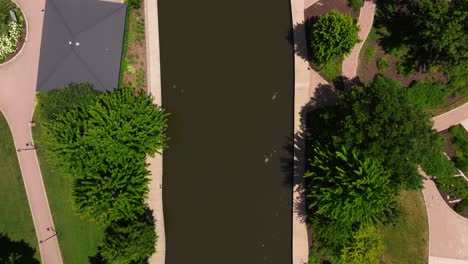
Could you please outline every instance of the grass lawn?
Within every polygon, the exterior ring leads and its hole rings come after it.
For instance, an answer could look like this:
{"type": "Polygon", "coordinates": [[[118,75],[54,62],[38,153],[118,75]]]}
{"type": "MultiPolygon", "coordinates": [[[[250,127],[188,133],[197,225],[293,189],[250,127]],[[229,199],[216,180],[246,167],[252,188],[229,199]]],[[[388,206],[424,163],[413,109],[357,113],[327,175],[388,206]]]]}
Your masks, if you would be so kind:
{"type": "MultiPolygon", "coordinates": [[[[5,236],[14,241],[18,241],[23,240],[36,251],[34,255],[36,259],[40,259],[39,254],[37,240],[30,210],[24,186],[15,148],[9,127],[4,117],[0,112],[0,213],[0,234],[5,236]]],[[[1,243],[0,250],[0,257],[5,247],[1,243]]]]}
{"type": "Polygon", "coordinates": [[[325,79],[331,83],[336,80],[336,79],[342,75],[342,68],[343,60],[339,59],[335,60],[333,60],[324,65],[319,67],[319,72],[325,79]]]}
{"type": "Polygon", "coordinates": [[[403,191],[397,200],[400,205],[402,210],[403,218],[394,225],[388,225],[381,228],[384,244],[382,259],[386,264],[397,263],[426,264],[428,259],[428,228],[426,211],[423,197],[421,191],[403,191]]]}
{"type": "Polygon", "coordinates": [[[101,240],[103,236],[104,228],[100,228],[97,224],[88,221],[79,217],[72,208],[72,183],[66,176],[58,172],[53,164],[49,163],[43,150],[41,150],[41,138],[43,119],[38,109],[35,110],[34,119],[36,124],[33,130],[33,136],[35,144],[38,148],[38,156],[43,177],[52,213],[55,226],[59,234],[58,238],[63,260],[65,264],[78,264],[89,263],[88,257],[96,254],[98,244],[101,240]]]}

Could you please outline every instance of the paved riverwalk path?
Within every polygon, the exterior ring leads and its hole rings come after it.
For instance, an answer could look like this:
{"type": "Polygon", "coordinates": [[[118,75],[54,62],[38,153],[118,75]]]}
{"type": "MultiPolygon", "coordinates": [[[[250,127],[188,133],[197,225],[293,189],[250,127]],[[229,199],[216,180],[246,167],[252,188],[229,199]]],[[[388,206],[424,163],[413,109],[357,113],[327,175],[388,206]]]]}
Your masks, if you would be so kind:
{"type": "MultiPolygon", "coordinates": [[[[300,52],[295,52],[294,62],[295,75],[294,130],[294,178],[293,189],[292,240],[292,264],[303,264],[308,262],[310,242],[308,238],[308,233],[305,214],[306,208],[304,202],[303,184],[305,168],[305,154],[304,152],[306,128],[302,121],[304,107],[309,106],[313,98],[317,99],[317,88],[323,85],[330,86],[316,71],[309,67],[309,63],[300,55],[300,52]]],[[[302,25],[305,21],[304,16],[305,4],[309,5],[313,4],[315,0],[309,1],[306,3],[302,0],[291,0],[291,8],[294,31],[294,48],[296,51],[305,49],[305,47],[301,47],[306,41],[305,29],[302,25]]]]}
{"type": "Polygon", "coordinates": [[[361,49],[372,27],[376,6],[375,1],[365,1],[363,6],[360,11],[360,14],[358,23],[360,27],[359,38],[362,41],[355,45],[351,52],[344,60],[342,66],[342,75],[352,80],[357,75],[357,71],[359,55],[361,49]]]}
{"type": "MultiPolygon", "coordinates": [[[[147,59],[147,71],[149,91],[154,98],[156,104],[162,106],[161,80],[160,71],[159,29],[158,8],[157,0],[145,0],[146,33],[147,59]]],[[[149,158],[148,163],[150,164],[149,169],[151,174],[150,179],[151,179],[149,196],[147,200],[148,206],[152,210],[153,216],[156,221],[156,232],[158,237],[156,245],[156,253],[152,255],[148,263],[153,264],[164,264],[165,262],[166,249],[163,207],[162,185],[163,181],[163,162],[162,155],[156,154],[155,158],[149,158]]]]}
{"type": "Polygon", "coordinates": [[[467,122],[468,116],[468,103],[466,103],[456,108],[441,115],[437,116],[432,119],[434,124],[432,127],[438,131],[441,131],[447,129],[452,126],[455,125],[462,123],[467,122]]]}
{"type": "Polygon", "coordinates": [[[468,219],[459,215],[450,208],[442,198],[435,184],[432,180],[427,179],[428,176],[420,169],[420,173],[425,177],[424,182],[423,195],[425,200],[429,225],[429,264],[468,264],[468,219]]]}
{"type": "Polygon", "coordinates": [[[27,22],[27,39],[20,53],[12,60],[0,66],[0,108],[3,112],[10,126],[16,148],[20,150],[17,154],[36,232],[41,258],[41,264],[61,264],[62,260],[57,239],[53,230],[54,226],[35,150],[28,145],[33,142],[30,123],[35,105],[36,86],[43,21],[45,0],[15,0],[22,10],[27,22]]]}

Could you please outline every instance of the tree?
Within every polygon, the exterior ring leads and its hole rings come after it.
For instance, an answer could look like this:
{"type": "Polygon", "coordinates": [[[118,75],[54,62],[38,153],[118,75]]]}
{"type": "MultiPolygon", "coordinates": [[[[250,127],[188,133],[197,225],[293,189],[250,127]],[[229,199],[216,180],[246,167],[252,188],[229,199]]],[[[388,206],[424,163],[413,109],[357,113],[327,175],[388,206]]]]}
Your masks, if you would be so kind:
{"type": "Polygon", "coordinates": [[[431,148],[431,144],[437,137],[427,114],[419,108],[414,106],[408,102],[406,91],[398,82],[383,76],[379,75],[367,86],[354,86],[352,91],[343,95],[341,100],[335,107],[328,109],[320,115],[318,126],[322,132],[318,133],[320,142],[332,141],[335,148],[339,148],[343,145],[349,148],[357,148],[364,157],[371,157],[379,161],[391,174],[392,183],[406,189],[416,189],[422,186],[422,180],[417,170],[417,166],[421,163],[431,148]]]}
{"type": "Polygon", "coordinates": [[[118,264],[141,263],[155,252],[155,245],[157,237],[155,231],[154,221],[149,217],[143,214],[140,217],[133,221],[121,221],[112,223],[106,228],[104,238],[99,248],[99,255],[107,264],[118,264]]]}
{"type": "Polygon", "coordinates": [[[42,115],[48,120],[54,119],[57,116],[65,113],[77,107],[83,107],[85,108],[99,98],[101,93],[93,89],[92,85],[88,83],[71,83],[62,89],[54,90],[48,92],[42,93],[42,92],[37,94],[38,108],[42,115]]]}
{"type": "Polygon", "coordinates": [[[371,226],[364,226],[358,229],[353,235],[353,241],[344,247],[341,251],[340,263],[347,264],[380,264],[378,257],[382,248],[382,243],[381,238],[375,226],[369,225],[371,226]]]}
{"type": "Polygon", "coordinates": [[[466,47],[468,43],[468,39],[467,35],[468,31],[468,1],[464,0],[414,0],[409,2],[408,7],[414,27],[413,34],[409,35],[408,38],[414,54],[421,63],[430,65],[435,64],[446,64],[450,65],[459,63],[461,59],[468,60],[468,51],[466,47]]]}
{"type": "Polygon", "coordinates": [[[47,150],[61,169],[72,176],[74,184],[73,190],[74,204],[75,209],[82,215],[102,223],[107,223],[121,219],[132,220],[145,209],[144,200],[148,191],[148,183],[146,165],[146,154],[151,156],[167,147],[167,112],[152,103],[152,98],[140,93],[135,95],[134,90],[123,88],[114,91],[102,94],[99,99],[84,107],[79,106],[59,115],[46,123],[44,133],[47,150]]]}
{"type": "Polygon", "coordinates": [[[351,151],[344,147],[340,150],[334,151],[316,145],[313,148],[313,155],[310,161],[310,168],[304,176],[308,181],[306,191],[306,195],[310,202],[309,207],[313,209],[315,216],[330,219],[334,221],[350,224],[356,223],[363,224],[370,224],[382,221],[392,209],[395,192],[390,182],[390,176],[377,161],[367,158],[362,158],[355,149],[351,151]]]}
{"type": "Polygon", "coordinates": [[[334,59],[343,57],[344,55],[349,54],[353,47],[360,41],[358,36],[359,28],[355,20],[353,20],[349,14],[343,14],[335,10],[319,18],[319,20],[312,26],[311,35],[311,46],[312,58],[315,63],[322,65],[334,59]]]}

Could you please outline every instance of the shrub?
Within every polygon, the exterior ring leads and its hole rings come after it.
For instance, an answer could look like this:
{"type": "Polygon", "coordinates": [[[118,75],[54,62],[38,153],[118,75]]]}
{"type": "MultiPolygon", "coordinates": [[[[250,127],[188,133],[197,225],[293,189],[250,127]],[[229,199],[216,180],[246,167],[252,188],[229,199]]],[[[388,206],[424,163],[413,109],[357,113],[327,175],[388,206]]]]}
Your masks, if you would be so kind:
{"type": "Polygon", "coordinates": [[[143,0],[125,0],[125,2],[128,6],[129,7],[133,9],[139,9],[141,6],[141,4],[143,0]]]}
{"type": "Polygon", "coordinates": [[[449,132],[452,138],[452,143],[455,150],[455,155],[454,160],[456,167],[468,174],[468,131],[466,131],[464,127],[460,125],[456,125],[449,128],[449,132]]]}
{"type": "Polygon", "coordinates": [[[373,226],[365,226],[360,228],[355,232],[354,231],[352,242],[345,246],[341,251],[341,257],[340,262],[343,264],[379,264],[379,255],[382,248],[382,239],[377,229],[373,226]]]}
{"type": "Polygon", "coordinates": [[[406,77],[408,77],[411,75],[413,68],[412,70],[412,65],[410,65],[404,61],[398,61],[396,65],[397,71],[400,74],[406,77]]]}
{"type": "Polygon", "coordinates": [[[129,220],[133,219],[145,209],[144,200],[148,191],[148,183],[146,165],[146,154],[151,156],[167,147],[167,113],[153,103],[152,98],[140,93],[136,95],[134,90],[127,88],[122,88],[117,90],[103,94],[96,100],[85,107],[78,107],[56,116],[53,120],[48,121],[44,126],[44,135],[48,153],[54,159],[58,166],[72,176],[74,181],[73,192],[75,210],[82,215],[104,224],[122,219],[129,220]]]}
{"type": "Polygon", "coordinates": [[[119,264],[138,263],[143,262],[155,252],[155,245],[157,237],[155,231],[155,225],[153,219],[143,214],[133,221],[121,221],[112,223],[106,228],[104,238],[99,248],[98,254],[106,263],[119,264]]]}
{"type": "Polygon", "coordinates": [[[63,114],[75,108],[80,107],[85,108],[99,98],[100,93],[94,90],[92,85],[88,83],[71,83],[62,89],[54,90],[48,92],[42,93],[37,93],[37,98],[39,110],[47,120],[51,120],[58,116],[63,114]]]}
{"type": "Polygon", "coordinates": [[[426,109],[438,107],[445,103],[445,98],[449,95],[450,91],[448,86],[442,82],[432,78],[422,81],[418,81],[409,88],[407,93],[409,102],[417,107],[422,109],[426,109]]]}
{"type": "Polygon", "coordinates": [[[360,41],[358,35],[359,27],[354,19],[348,14],[343,14],[336,10],[333,10],[328,14],[321,17],[319,19],[312,27],[311,34],[311,44],[312,58],[315,63],[319,65],[325,64],[335,59],[341,59],[344,55],[349,54],[353,47],[360,41]]]}
{"type": "Polygon", "coordinates": [[[387,59],[384,57],[380,58],[377,62],[377,67],[379,71],[383,71],[387,69],[389,66],[387,59]]]}
{"type": "Polygon", "coordinates": [[[374,57],[376,53],[377,49],[374,47],[367,49],[365,53],[367,63],[369,63],[374,57]]]}
{"type": "Polygon", "coordinates": [[[384,170],[380,164],[374,160],[360,156],[355,149],[351,151],[343,147],[334,151],[320,146],[317,143],[313,148],[313,155],[310,162],[310,168],[304,176],[308,182],[306,190],[306,196],[310,201],[309,208],[314,209],[314,215],[341,222],[369,224],[382,221],[392,208],[392,203],[395,193],[390,182],[390,176],[388,172],[384,170]]]}
{"type": "Polygon", "coordinates": [[[350,0],[349,3],[352,8],[357,12],[359,12],[361,7],[363,6],[364,2],[363,0],[350,0]]]}

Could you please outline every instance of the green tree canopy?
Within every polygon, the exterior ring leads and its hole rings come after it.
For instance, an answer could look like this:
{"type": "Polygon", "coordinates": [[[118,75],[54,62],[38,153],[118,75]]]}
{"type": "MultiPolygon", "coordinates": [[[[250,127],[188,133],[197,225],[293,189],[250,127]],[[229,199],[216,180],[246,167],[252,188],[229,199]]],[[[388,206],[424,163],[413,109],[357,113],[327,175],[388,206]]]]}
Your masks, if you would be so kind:
{"type": "Polygon", "coordinates": [[[394,184],[411,189],[419,188],[422,184],[421,177],[417,171],[417,165],[421,163],[429,150],[433,141],[437,140],[437,136],[427,115],[419,108],[414,106],[408,102],[406,91],[398,82],[383,76],[379,75],[367,86],[354,86],[352,91],[343,95],[339,103],[334,107],[321,111],[317,126],[321,132],[316,134],[321,142],[332,141],[334,146],[338,149],[343,145],[356,148],[366,157],[371,157],[378,160],[392,175],[391,179],[394,184]]]}
{"type": "Polygon", "coordinates": [[[319,18],[317,22],[313,24],[311,32],[311,46],[312,58],[314,62],[320,65],[324,64],[334,59],[343,57],[345,55],[349,54],[353,47],[360,41],[358,35],[360,29],[355,20],[348,14],[343,14],[336,10],[333,10],[332,12],[319,18]]]}
{"type": "Polygon", "coordinates": [[[353,240],[341,250],[340,263],[345,264],[379,264],[380,262],[378,258],[382,247],[382,243],[380,235],[377,230],[375,226],[369,225],[371,226],[364,226],[358,229],[353,235],[353,240]]]}
{"type": "Polygon", "coordinates": [[[413,49],[413,52],[422,63],[433,64],[457,64],[462,60],[468,59],[468,1],[464,0],[413,0],[408,2],[408,7],[414,27],[412,34],[407,36],[410,44],[413,49]]]}
{"type": "Polygon", "coordinates": [[[316,146],[313,146],[313,155],[310,161],[310,169],[305,175],[309,182],[307,185],[306,195],[310,202],[309,207],[314,210],[314,215],[319,217],[332,219],[338,222],[368,224],[379,222],[385,219],[386,215],[391,211],[396,192],[390,182],[389,175],[378,162],[369,158],[364,158],[360,157],[355,149],[351,151],[343,147],[341,150],[333,151],[316,146]]]}
{"type": "Polygon", "coordinates": [[[146,155],[153,155],[167,147],[167,112],[152,103],[152,98],[140,93],[136,95],[132,89],[124,88],[114,91],[102,94],[99,98],[85,107],[79,106],[57,116],[45,124],[45,137],[47,150],[62,169],[73,177],[74,185],[73,195],[74,199],[74,206],[80,214],[102,223],[107,223],[123,219],[131,220],[145,209],[144,200],[148,191],[148,173],[145,166],[146,155]]]}
{"type": "Polygon", "coordinates": [[[141,263],[155,252],[155,245],[157,237],[155,230],[154,220],[144,214],[137,219],[131,222],[125,221],[114,222],[106,228],[104,238],[99,248],[99,254],[106,263],[111,264],[118,264],[141,263]]]}

